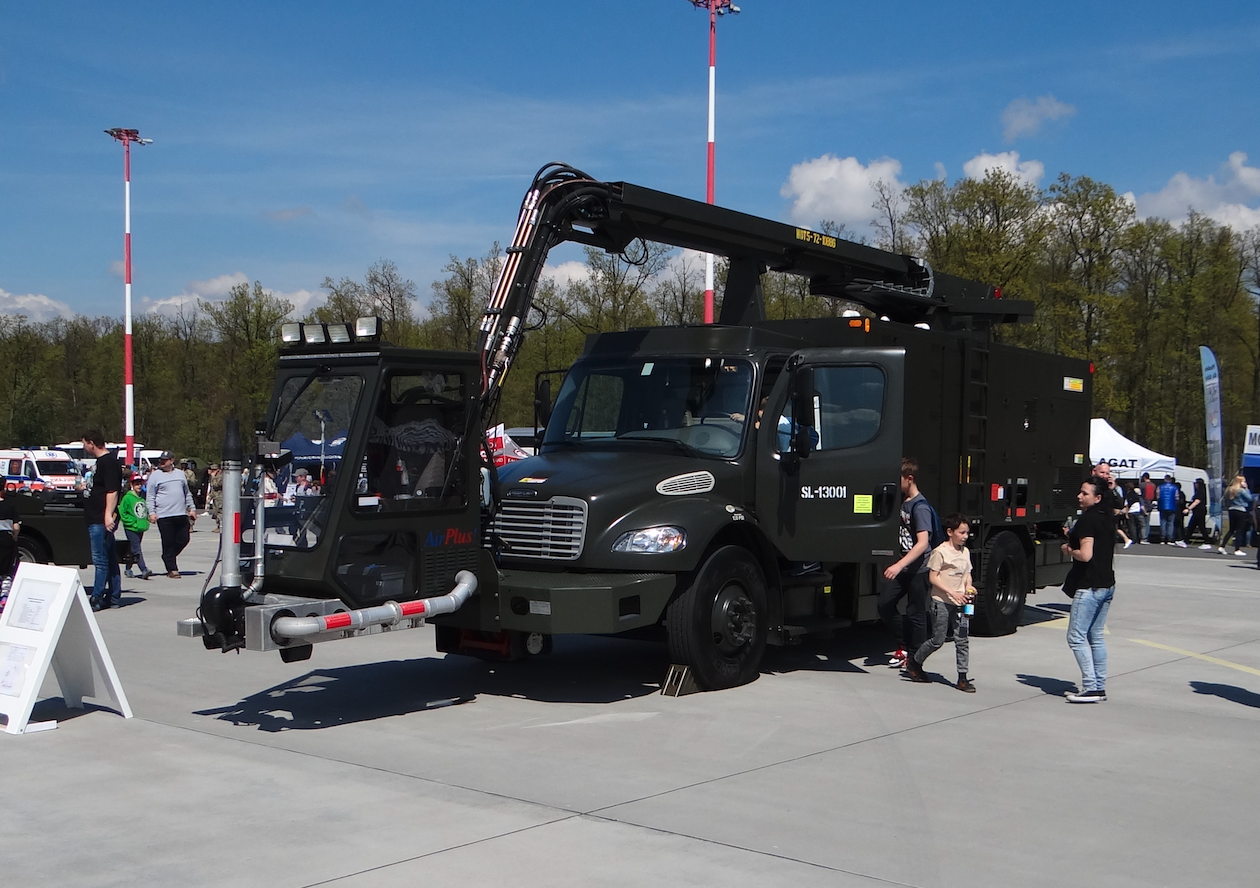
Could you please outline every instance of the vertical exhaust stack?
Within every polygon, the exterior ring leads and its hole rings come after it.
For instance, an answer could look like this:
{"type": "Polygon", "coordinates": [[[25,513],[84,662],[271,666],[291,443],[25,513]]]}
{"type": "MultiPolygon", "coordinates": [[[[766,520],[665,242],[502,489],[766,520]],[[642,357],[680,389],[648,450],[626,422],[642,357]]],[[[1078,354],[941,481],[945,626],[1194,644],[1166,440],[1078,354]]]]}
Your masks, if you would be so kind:
{"type": "Polygon", "coordinates": [[[240,561],[241,535],[241,496],[243,461],[243,450],[238,419],[230,416],[227,420],[222,456],[223,476],[223,503],[221,513],[220,556],[220,585],[206,590],[201,599],[199,615],[205,628],[203,642],[208,649],[219,648],[224,652],[245,647],[244,607],[240,561]]]}
{"type": "Polygon", "coordinates": [[[221,510],[220,571],[220,586],[227,588],[239,588],[242,583],[240,564],[241,532],[241,499],[243,460],[243,449],[240,436],[239,421],[235,418],[228,418],[222,454],[223,478],[223,498],[221,510]]]}

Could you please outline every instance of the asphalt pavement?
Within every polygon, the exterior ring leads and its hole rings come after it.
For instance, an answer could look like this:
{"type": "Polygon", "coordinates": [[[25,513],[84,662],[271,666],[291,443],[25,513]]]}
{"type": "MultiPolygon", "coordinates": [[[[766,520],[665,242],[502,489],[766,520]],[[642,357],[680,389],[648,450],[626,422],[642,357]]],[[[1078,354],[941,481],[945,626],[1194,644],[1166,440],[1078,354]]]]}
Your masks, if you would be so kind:
{"type": "MultiPolygon", "coordinates": [[[[1064,639],[1068,599],[1053,588],[1031,597],[1023,629],[1009,637],[972,639],[973,696],[953,690],[953,653],[949,645],[926,663],[937,682],[915,685],[887,666],[888,639],[878,629],[860,629],[770,653],[759,680],[736,690],[671,698],[657,693],[668,664],[661,645],[610,638],[559,638],[549,658],[500,665],[436,654],[430,628],[317,646],[310,661],[285,665],[276,654],[206,652],[198,640],[176,637],[175,622],[192,615],[218,540],[202,521],[181,561],[182,579],[125,580],[124,607],[97,616],[136,718],[127,720],[99,704],[67,711],[50,677],[34,718],[60,720],[56,731],[0,738],[0,871],[4,885],[373,886],[451,885],[994,886],[1230,886],[1256,883],[1255,790],[1260,784],[1260,576],[1253,557],[1138,545],[1117,556],[1118,589],[1109,620],[1110,676],[1104,705],[1070,705],[1062,696],[1080,677],[1064,639]]],[[[156,537],[146,542],[150,562],[159,563],[156,537]]]]}

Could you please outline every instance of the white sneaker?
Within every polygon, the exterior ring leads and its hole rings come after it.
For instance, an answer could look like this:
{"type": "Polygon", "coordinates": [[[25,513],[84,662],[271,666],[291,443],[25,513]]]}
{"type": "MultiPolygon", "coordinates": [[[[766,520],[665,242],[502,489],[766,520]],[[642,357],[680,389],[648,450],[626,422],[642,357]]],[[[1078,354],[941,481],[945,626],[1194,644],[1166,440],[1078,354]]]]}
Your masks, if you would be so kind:
{"type": "Polygon", "coordinates": [[[1220,554],[1228,554],[1228,553],[1225,547],[1221,546],[1219,549],[1220,554]]]}
{"type": "Polygon", "coordinates": [[[1188,548],[1187,542],[1183,541],[1178,541],[1174,544],[1180,548],[1188,548]]]}
{"type": "Polygon", "coordinates": [[[1210,543],[1206,543],[1197,548],[1206,551],[1211,551],[1213,547],[1210,543]]]}
{"type": "Polygon", "coordinates": [[[1125,549],[1129,548],[1133,543],[1133,540],[1130,539],[1125,541],[1122,548],[1125,549]]]}
{"type": "Polygon", "coordinates": [[[1088,703],[1098,703],[1106,701],[1106,692],[1102,690],[1096,690],[1073,693],[1068,693],[1064,696],[1068,702],[1081,704],[1088,703]]]}
{"type": "Polygon", "coordinates": [[[1235,550],[1233,554],[1237,556],[1245,556],[1246,554],[1245,550],[1237,549],[1239,550],[1235,550]]]}

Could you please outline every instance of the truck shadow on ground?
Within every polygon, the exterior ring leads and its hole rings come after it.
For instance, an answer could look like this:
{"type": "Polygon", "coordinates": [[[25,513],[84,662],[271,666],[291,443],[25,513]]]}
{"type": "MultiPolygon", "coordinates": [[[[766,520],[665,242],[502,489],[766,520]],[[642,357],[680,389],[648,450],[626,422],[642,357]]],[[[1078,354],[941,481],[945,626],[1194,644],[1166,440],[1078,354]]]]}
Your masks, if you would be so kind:
{"type": "Polygon", "coordinates": [[[1196,694],[1216,696],[1231,702],[1255,708],[1260,708],[1260,694],[1235,686],[1223,684],[1198,681],[1192,681],[1188,683],[1196,694]]]}
{"type": "Polygon", "coordinates": [[[567,637],[556,640],[552,655],[518,662],[490,662],[459,656],[391,661],[314,670],[249,696],[234,705],[193,712],[239,726],[251,726],[267,732],[320,729],[431,710],[473,701],[481,694],[555,703],[609,703],[658,693],[669,662],[664,645],[610,638],[567,637]]]}
{"type": "Polygon", "coordinates": [[[870,670],[862,667],[887,666],[890,651],[896,646],[887,632],[881,626],[860,626],[836,631],[831,639],[807,635],[800,642],[780,647],[768,645],[761,674],[786,674],[799,671],[864,673],[870,670]]]}

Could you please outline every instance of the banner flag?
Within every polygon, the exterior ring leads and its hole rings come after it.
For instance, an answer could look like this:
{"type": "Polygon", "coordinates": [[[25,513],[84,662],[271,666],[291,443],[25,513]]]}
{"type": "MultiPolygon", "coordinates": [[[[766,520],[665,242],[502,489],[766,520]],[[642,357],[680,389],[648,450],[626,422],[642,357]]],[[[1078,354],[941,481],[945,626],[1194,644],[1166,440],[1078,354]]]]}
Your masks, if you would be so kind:
{"type": "Polygon", "coordinates": [[[1222,507],[1223,458],[1219,370],[1215,356],[1210,348],[1201,345],[1200,350],[1203,372],[1208,472],[1209,513],[1220,528],[1222,507]]]}

